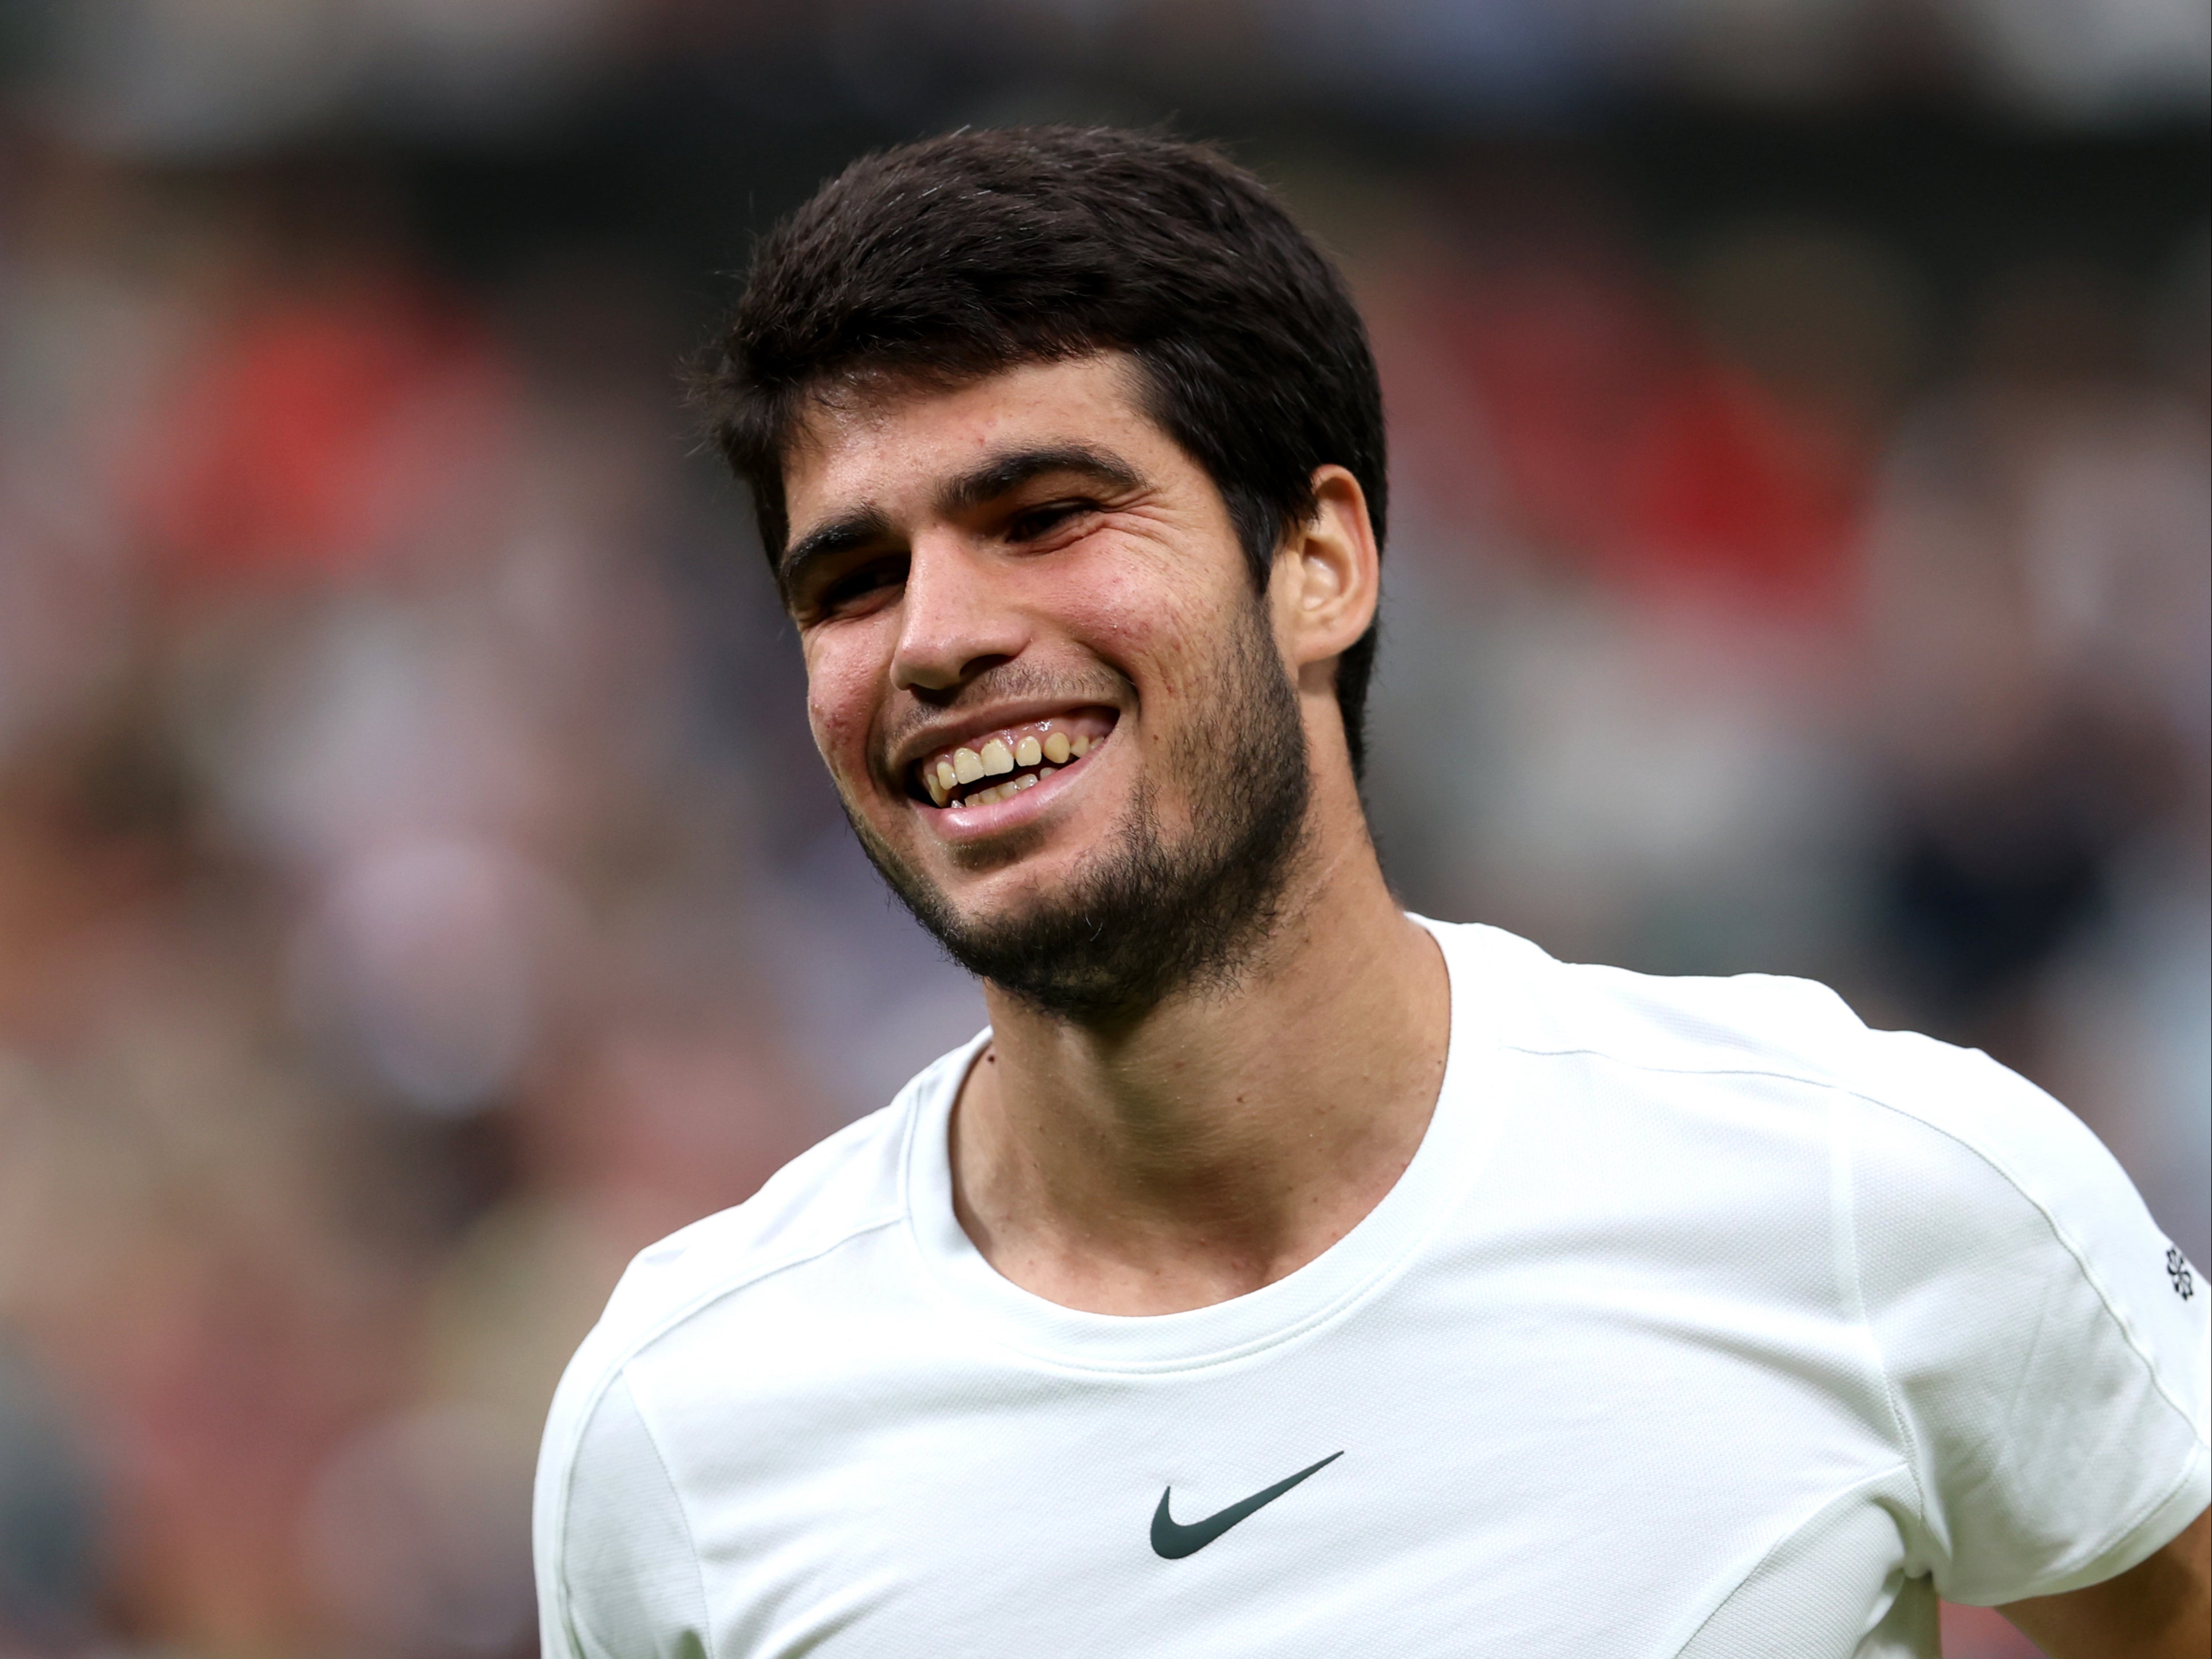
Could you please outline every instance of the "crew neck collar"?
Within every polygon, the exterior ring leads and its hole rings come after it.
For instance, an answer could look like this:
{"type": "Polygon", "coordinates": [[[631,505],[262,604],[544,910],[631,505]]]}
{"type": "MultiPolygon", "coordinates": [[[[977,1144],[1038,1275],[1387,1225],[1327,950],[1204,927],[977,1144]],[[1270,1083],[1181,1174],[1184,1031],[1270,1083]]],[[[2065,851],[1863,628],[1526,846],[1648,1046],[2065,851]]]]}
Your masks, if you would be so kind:
{"type": "Polygon", "coordinates": [[[1481,928],[1449,926],[1409,915],[1437,939],[1446,964],[1449,994],[1449,1052],[1434,1112],[1412,1160],[1383,1199],[1344,1237],[1297,1271],[1257,1290],[1205,1308],[1164,1315],[1109,1315],[1066,1308],[1020,1288],[992,1268],[958,1223],[952,1202],[948,1127],[960,1086],[991,1037],[989,1028],[933,1066],[909,1085],[903,1165],[906,1214],[912,1242],[935,1285],[1005,1345],[1055,1366],[1091,1372],[1152,1373],[1193,1370],[1231,1361],[1285,1341],[1333,1319],[1364,1299],[1404,1265],[1474,1178],[1492,1138],[1501,1105],[1482,1085],[1493,1070],[1495,988],[1486,985],[1481,928]]]}

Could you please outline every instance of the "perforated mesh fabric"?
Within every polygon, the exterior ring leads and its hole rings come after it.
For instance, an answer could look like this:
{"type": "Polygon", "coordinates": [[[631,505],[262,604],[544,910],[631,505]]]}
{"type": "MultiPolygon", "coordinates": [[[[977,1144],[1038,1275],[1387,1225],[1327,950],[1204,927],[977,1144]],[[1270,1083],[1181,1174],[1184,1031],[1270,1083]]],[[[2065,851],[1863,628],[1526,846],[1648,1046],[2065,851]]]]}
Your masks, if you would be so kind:
{"type": "Polygon", "coordinates": [[[1805,1654],[1850,1655],[1853,1659],[1937,1659],[1934,1589],[1927,1579],[1907,1577],[1900,1563],[1899,1516],[1911,1514],[1916,1497],[1910,1473],[1900,1469],[1841,1495],[1778,1543],[1680,1650],[1679,1659],[1798,1659],[1805,1654]]]}

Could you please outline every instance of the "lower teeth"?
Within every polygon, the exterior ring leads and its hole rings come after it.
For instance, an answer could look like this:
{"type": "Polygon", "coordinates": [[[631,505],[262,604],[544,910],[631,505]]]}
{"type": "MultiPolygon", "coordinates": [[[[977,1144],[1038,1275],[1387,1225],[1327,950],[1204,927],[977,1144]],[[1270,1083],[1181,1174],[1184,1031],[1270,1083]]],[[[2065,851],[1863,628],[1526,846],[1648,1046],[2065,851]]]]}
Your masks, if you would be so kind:
{"type": "Polygon", "coordinates": [[[1044,775],[1057,769],[1044,765],[1033,772],[1024,772],[1008,779],[1005,782],[987,787],[952,803],[955,807],[968,807],[993,803],[1036,786],[1044,775]]]}

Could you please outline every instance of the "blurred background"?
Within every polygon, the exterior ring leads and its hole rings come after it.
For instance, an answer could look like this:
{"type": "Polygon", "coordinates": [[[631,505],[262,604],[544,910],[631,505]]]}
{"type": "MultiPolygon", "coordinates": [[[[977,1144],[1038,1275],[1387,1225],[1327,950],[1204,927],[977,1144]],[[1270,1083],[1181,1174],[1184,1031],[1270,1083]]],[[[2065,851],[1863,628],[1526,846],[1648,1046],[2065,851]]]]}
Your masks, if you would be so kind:
{"type": "MultiPolygon", "coordinates": [[[[673,368],[729,301],[752,234],[864,149],[965,123],[1157,120],[1231,144],[1343,258],[1372,324],[1394,422],[1396,499],[1370,793],[1387,864],[1411,906],[1520,930],[1559,955],[1662,971],[1807,973],[1836,984],[1867,1018],[1984,1046],[2061,1095],[2112,1146],[2179,1245],[2205,1262],[2212,1129],[2207,149],[2212,15],[2194,0],[14,0],[0,11],[0,1656],[514,1659],[532,1651],[526,1504],[536,1434],[556,1374],[630,1253],[757,1183],[981,1022],[975,991],[885,899],[849,841],[805,735],[799,665],[738,493],[696,449],[673,368]]],[[[1953,1611],[1952,1653],[2029,1652],[1989,1618],[1953,1611]]]]}

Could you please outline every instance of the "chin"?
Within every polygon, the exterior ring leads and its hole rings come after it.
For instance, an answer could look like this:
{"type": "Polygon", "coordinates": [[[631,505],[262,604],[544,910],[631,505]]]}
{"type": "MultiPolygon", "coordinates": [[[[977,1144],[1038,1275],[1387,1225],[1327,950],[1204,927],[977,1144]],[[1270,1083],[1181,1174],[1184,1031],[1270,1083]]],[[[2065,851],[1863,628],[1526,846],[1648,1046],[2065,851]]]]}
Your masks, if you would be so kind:
{"type": "Polygon", "coordinates": [[[953,892],[944,896],[944,913],[963,934],[993,934],[1030,928],[1050,919],[1063,908],[1057,886],[1024,872],[1019,881],[991,884],[993,891],[969,893],[953,892]]]}

